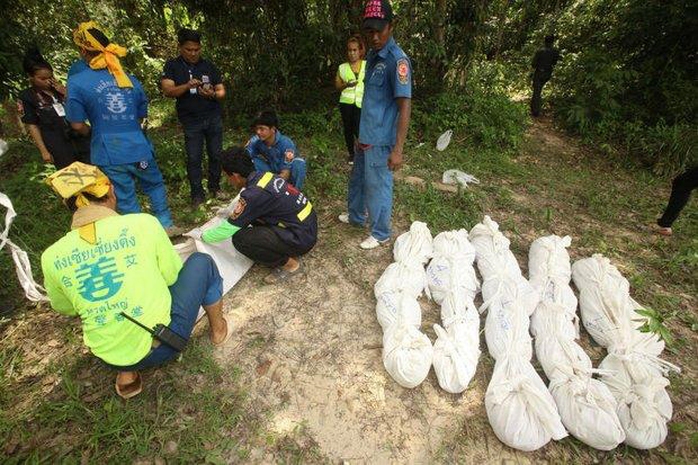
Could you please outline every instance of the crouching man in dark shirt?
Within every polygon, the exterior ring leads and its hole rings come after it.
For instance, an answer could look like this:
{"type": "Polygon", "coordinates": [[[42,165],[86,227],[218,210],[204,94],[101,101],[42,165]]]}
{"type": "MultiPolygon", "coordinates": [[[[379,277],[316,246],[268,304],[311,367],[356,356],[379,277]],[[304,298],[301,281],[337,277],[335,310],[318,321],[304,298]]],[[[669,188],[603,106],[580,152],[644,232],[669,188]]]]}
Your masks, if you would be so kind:
{"type": "Polygon", "coordinates": [[[317,216],[309,200],[289,182],[274,173],[255,171],[252,161],[243,147],[236,147],[222,153],[221,157],[222,167],[230,182],[238,189],[245,188],[240,194],[239,202],[230,217],[215,228],[204,231],[201,237],[204,242],[211,243],[223,241],[231,237],[233,244],[238,251],[252,260],[275,269],[264,279],[267,284],[278,283],[302,271],[302,263],[299,257],[309,252],[314,246],[317,240],[317,216]]]}

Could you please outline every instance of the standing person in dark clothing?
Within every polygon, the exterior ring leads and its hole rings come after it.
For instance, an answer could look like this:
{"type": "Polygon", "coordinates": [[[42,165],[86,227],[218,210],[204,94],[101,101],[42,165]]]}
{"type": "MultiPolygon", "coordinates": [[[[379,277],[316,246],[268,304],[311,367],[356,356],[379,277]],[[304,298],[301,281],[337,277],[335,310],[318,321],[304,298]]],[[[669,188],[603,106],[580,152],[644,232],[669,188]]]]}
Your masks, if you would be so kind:
{"type": "Polygon", "coordinates": [[[672,190],[670,196],[669,202],[661,218],[657,219],[657,227],[655,228],[657,233],[666,236],[671,236],[673,233],[671,226],[678,217],[681,211],[687,203],[693,190],[698,187],[698,166],[694,166],[675,178],[672,183],[672,190]]]}
{"type": "Polygon", "coordinates": [[[197,206],[204,201],[205,195],[202,183],[203,175],[202,170],[203,146],[205,140],[208,157],[208,192],[213,197],[221,197],[219,192],[221,172],[220,155],[222,149],[223,133],[222,114],[220,101],[224,98],[226,93],[219,70],[209,61],[201,58],[201,36],[199,32],[189,29],[181,29],[178,33],[180,56],[168,61],[165,65],[161,81],[162,89],[164,96],[177,99],[176,107],[179,119],[184,129],[185,141],[185,148],[187,155],[187,173],[190,185],[193,206],[197,206]]]}
{"type": "MultiPolygon", "coordinates": [[[[286,180],[271,172],[256,171],[253,163],[243,147],[236,147],[222,154],[222,166],[230,181],[238,189],[246,188],[240,193],[239,202],[229,219],[215,228],[204,231],[200,239],[207,243],[215,243],[232,238],[233,245],[241,253],[256,262],[274,269],[265,279],[266,284],[275,284],[285,280],[301,272],[303,268],[299,257],[309,252],[314,246],[317,240],[317,216],[310,201],[302,193],[286,180]]],[[[197,231],[195,237],[201,232],[197,231]]]]}
{"type": "Polygon", "coordinates": [[[554,66],[558,61],[560,56],[558,50],[552,47],[555,39],[553,35],[549,35],[545,37],[545,46],[537,51],[533,59],[532,66],[534,68],[533,77],[533,93],[531,101],[531,114],[534,116],[539,116],[542,104],[541,93],[544,85],[551,77],[554,66]]]}
{"type": "Polygon", "coordinates": [[[65,118],[65,87],[54,79],[52,68],[41,55],[38,49],[31,49],[24,55],[23,66],[29,78],[31,87],[22,91],[19,95],[18,108],[22,122],[26,124],[28,130],[45,163],[53,163],[57,169],[61,169],[76,161],[90,163],[90,138],[83,136],[72,130],[65,118]]]}
{"type": "Polygon", "coordinates": [[[353,165],[356,139],[358,141],[361,112],[362,99],[364,91],[364,81],[366,66],[366,62],[363,58],[365,53],[364,47],[360,36],[356,35],[350,37],[347,42],[347,61],[339,66],[335,79],[335,88],[340,91],[339,105],[344,131],[345,142],[348,152],[348,162],[353,165]]]}

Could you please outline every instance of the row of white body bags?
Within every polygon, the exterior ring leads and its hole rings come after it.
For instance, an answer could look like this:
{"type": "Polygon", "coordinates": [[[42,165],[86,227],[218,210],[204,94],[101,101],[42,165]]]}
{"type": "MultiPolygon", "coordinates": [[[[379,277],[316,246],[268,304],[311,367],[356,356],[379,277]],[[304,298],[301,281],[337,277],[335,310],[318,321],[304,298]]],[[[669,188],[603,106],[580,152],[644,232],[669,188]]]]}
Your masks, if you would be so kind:
{"type": "Polygon", "coordinates": [[[643,322],[635,310],[642,307],[630,297],[628,282],[608,259],[598,253],[591,257],[577,261],[572,268],[572,277],[580,293],[580,310],[583,324],[594,340],[608,350],[608,354],[598,367],[602,372],[601,380],[609,389],[617,403],[616,412],[626,435],[625,443],[639,449],[649,449],[659,446],[667,437],[667,423],[672,417],[672,405],[666,389],[670,382],[663,376],[671,369],[679,371],[676,367],[658,358],[664,348],[664,343],[654,333],[641,333],[638,329],[643,322]]]}
{"type": "Polygon", "coordinates": [[[397,383],[406,388],[413,388],[422,383],[427,376],[431,366],[433,357],[433,347],[428,337],[420,331],[421,321],[421,309],[417,300],[420,295],[429,292],[426,279],[425,265],[433,254],[431,233],[424,222],[413,222],[409,231],[399,236],[396,240],[393,251],[395,262],[388,266],[374,286],[374,292],[377,300],[376,311],[378,320],[383,329],[383,361],[385,369],[397,383]]]}
{"type": "Polygon", "coordinates": [[[536,356],[550,382],[549,386],[563,423],[570,433],[584,443],[599,450],[612,450],[626,438],[616,412],[616,401],[607,387],[602,382],[593,378],[592,361],[575,340],[579,337],[576,313],[577,300],[569,284],[571,277],[570,259],[567,250],[571,242],[570,237],[548,236],[534,240],[529,250],[529,280],[540,295],[541,300],[531,318],[531,332],[535,338],[535,348],[536,356]]]}
{"type": "Polygon", "coordinates": [[[433,243],[434,255],[427,268],[427,280],[432,299],[441,306],[441,325],[433,325],[438,339],[434,343],[433,365],[440,386],[448,392],[456,394],[464,391],[475,374],[480,354],[479,345],[479,316],[473,301],[479,289],[479,284],[473,265],[475,258],[475,250],[468,240],[467,230],[442,232],[435,237],[433,243]]]}
{"type": "Polygon", "coordinates": [[[558,440],[566,437],[567,433],[560,419],[553,397],[531,364],[532,352],[531,338],[528,332],[529,316],[534,310],[539,300],[536,292],[523,277],[515,257],[509,248],[509,241],[499,230],[497,223],[486,216],[483,222],[475,226],[468,236],[476,250],[477,264],[483,279],[482,290],[484,303],[482,308],[488,311],[485,326],[485,335],[489,352],[496,361],[491,381],[486,391],[485,404],[489,421],[497,437],[505,444],[513,448],[525,451],[533,451],[545,445],[552,439],[558,440]]]}

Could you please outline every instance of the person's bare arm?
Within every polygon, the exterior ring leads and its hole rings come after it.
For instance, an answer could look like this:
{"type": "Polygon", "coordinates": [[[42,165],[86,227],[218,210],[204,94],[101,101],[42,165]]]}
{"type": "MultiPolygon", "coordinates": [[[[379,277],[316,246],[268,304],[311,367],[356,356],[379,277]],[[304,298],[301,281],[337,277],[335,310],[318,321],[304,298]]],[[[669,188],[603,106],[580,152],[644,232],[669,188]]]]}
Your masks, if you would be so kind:
{"type": "Polygon", "coordinates": [[[290,170],[286,169],[284,169],[279,172],[278,176],[285,180],[288,180],[290,177],[290,170]]]}
{"type": "Polygon", "coordinates": [[[90,134],[90,126],[83,122],[73,122],[69,124],[71,124],[71,128],[77,132],[79,134],[83,136],[86,136],[90,134]]]}
{"type": "Polygon", "coordinates": [[[214,88],[204,89],[202,86],[199,90],[199,94],[205,98],[212,99],[221,100],[225,98],[226,92],[225,86],[221,83],[222,84],[217,84],[214,88]]]}
{"type": "Polygon", "coordinates": [[[399,170],[403,163],[403,150],[409,126],[411,114],[411,99],[402,97],[396,99],[399,114],[398,117],[396,138],[396,142],[390,155],[388,161],[388,168],[394,171],[399,170]]]}
{"type": "Polygon", "coordinates": [[[177,98],[187,92],[192,88],[195,88],[201,85],[201,81],[197,79],[192,79],[185,83],[178,86],[176,86],[174,81],[170,79],[161,79],[161,88],[164,96],[171,98],[177,98]]]}
{"type": "Polygon", "coordinates": [[[52,155],[48,150],[43,140],[40,130],[38,126],[33,124],[26,124],[27,128],[36,146],[39,150],[43,160],[46,163],[53,163],[53,159],[52,155]]]}

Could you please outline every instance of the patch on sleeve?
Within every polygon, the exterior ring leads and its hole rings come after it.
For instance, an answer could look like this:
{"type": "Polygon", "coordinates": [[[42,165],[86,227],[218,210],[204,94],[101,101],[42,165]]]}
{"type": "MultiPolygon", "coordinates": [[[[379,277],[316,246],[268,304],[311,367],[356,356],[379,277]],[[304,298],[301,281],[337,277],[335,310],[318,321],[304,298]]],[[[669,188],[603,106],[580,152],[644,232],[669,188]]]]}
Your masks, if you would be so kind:
{"type": "Polygon", "coordinates": [[[409,79],[409,65],[407,59],[403,58],[398,60],[396,68],[397,72],[398,81],[402,84],[407,84],[409,79]]]}
{"type": "Polygon", "coordinates": [[[247,204],[246,200],[242,198],[240,198],[232,213],[231,218],[232,220],[236,219],[243,213],[246,208],[247,204]]]}
{"type": "Polygon", "coordinates": [[[287,163],[289,163],[293,160],[295,155],[293,150],[291,149],[287,149],[285,152],[285,159],[287,163]]]}

